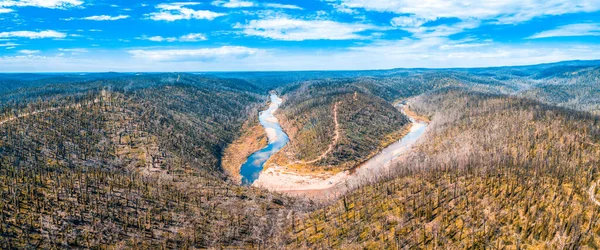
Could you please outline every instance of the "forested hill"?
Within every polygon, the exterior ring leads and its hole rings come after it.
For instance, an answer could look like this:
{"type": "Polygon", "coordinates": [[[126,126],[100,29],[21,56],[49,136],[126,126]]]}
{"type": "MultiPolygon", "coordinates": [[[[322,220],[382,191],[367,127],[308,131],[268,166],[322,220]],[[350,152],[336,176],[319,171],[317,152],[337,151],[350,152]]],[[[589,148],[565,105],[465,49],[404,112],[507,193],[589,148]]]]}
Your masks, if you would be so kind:
{"type": "Polygon", "coordinates": [[[264,94],[268,89],[261,88],[243,80],[223,78],[218,78],[211,76],[199,76],[185,73],[143,74],[119,74],[115,73],[107,74],[96,73],[87,75],[72,74],[56,75],[41,75],[37,77],[30,74],[8,74],[4,75],[0,74],[0,105],[5,106],[10,106],[25,101],[29,101],[39,99],[45,100],[60,96],[78,96],[89,91],[97,91],[102,89],[125,92],[155,87],[172,86],[188,86],[208,90],[212,90],[217,91],[222,90],[248,92],[258,94],[264,94]]]}
{"type": "Polygon", "coordinates": [[[355,71],[313,71],[269,72],[225,72],[221,73],[211,72],[193,74],[189,73],[98,73],[76,74],[65,73],[43,74],[0,74],[0,93],[3,98],[1,103],[6,104],[11,98],[48,96],[54,93],[67,92],[71,94],[103,86],[109,86],[117,89],[140,88],[173,83],[179,78],[187,84],[203,86],[219,86],[254,92],[264,92],[274,89],[286,92],[303,85],[303,83],[315,81],[336,83],[340,81],[369,90],[374,95],[389,101],[412,96],[448,86],[460,86],[475,90],[492,93],[515,94],[549,103],[584,110],[595,109],[600,73],[600,61],[568,61],[564,62],[536,65],[487,68],[427,69],[402,69],[355,71]]]}
{"type": "MultiPolygon", "coordinates": [[[[350,72],[334,72],[327,78],[300,81],[279,86],[276,90],[285,97],[279,116],[285,129],[292,139],[285,148],[269,161],[267,165],[294,166],[306,170],[324,169],[331,170],[348,169],[367,159],[390,142],[398,139],[406,127],[408,121],[392,107],[390,103],[427,93],[449,89],[461,89],[474,92],[506,95],[526,98],[544,103],[598,114],[600,107],[600,61],[576,61],[570,62],[529,66],[471,69],[397,69],[381,71],[368,71],[354,72],[352,78],[350,72]],[[341,140],[335,140],[334,106],[340,104],[338,111],[338,122],[341,126],[340,133],[341,140]],[[307,161],[312,164],[293,164],[307,161]],[[334,144],[333,150],[327,151],[334,144]]],[[[286,75],[279,73],[256,73],[246,78],[268,75],[270,79],[277,76],[282,77],[283,81],[301,72],[290,72],[286,75]]],[[[315,77],[324,72],[309,72],[304,77],[315,77]]]]}
{"type": "MultiPolygon", "coordinates": [[[[401,247],[454,249],[463,248],[585,248],[594,249],[600,246],[598,207],[594,202],[600,193],[591,187],[600,179],[598,168],[600,151],[600,61],[585,61],[514,67],[467,69],[408,69],[326,72],[186,73],[0,74],[0,249],[47,248],[134,248],[191,249],[195,248],[306,249],[376,249],[401,247]],[[265,107],[271,89],[285,100],[276,114],[292,141],[268,163],[311,162],[297,166],[300,170],[335,171],[352,168],[404,134],[410,125],[405,116],[394,106],[394,102],[407,101],[411,110],[432,120],[423,137],[389,174],[340,196],[337,200],[308,200],[236,184],[222,167],[224,153],[252,154],[229,148],[232,143],[245,143],[239,138],[263,138],[257,112],[265,107]]],[[[250,141],[258,149],[261,143],[250,141]]],[[[234,166],[240,159],[229,160],[234,166]]]]}
{"type": "MultiPolygon", "coordinates": [[[[118,99],[116,103],[124,106],[119,111],[130,124],[119,124],[123,126],[139,127],[146,132],[161,136],[160,143],[169,144],[169,150],[190,158],[186,159],[187,164],[200,165],[213,168],[218,165],[223,148],[236,137],[240,126],[251,115],[255,114],[266,99],[264,90],[242,80],[195,76],[186,74],[154,74],[150,75],[117,77],[99,80],[93,79],[86,81],[62,81],[51,78],[22,82],[23,87],[12,87],[16,90],[4,92],[0,97],[2,101],[2,118],[6,119],[43,110],[51,110],[56,112],[43,112],[38,116],[50,115],[68,110],[74,105],[81,105],[85,103],[97,104],[103,100],[102,93],[118,99]],[[178,141],[183,137],[188,138],[189,143],[178,141]],[[199,163],[204,161],[209,154],[213,158],[207,162],[199,163]]],[[[22,121],[24,119],[18,119],[6,125],[11,125],[22,121]]]]}
{"type": "Polygon", "coordinates": [[[384,178],[378,183],[362,187],[332,204],[299,219],[287,229],[294,239],[290,241],[290,248],[380,249],[411,248],[469,249],[474,248],[516,249],[521,248],[559,249],[572,248],[597,249],[600,245],[600,226],[597,222],[600,209],[590,200],[589,187],[600,178],[598,172],[600,149],[600,118],[586,113],[545,105],[526,99],[477,93],[454,89],[439,91],[411,100],[411,109],[433,118],[428,134],[413,150],[411,154],[401,160],[394,175],[384,178]]]}
{"type": "Polygon", "coordinates": [[[265,232],[279,226],[257,219],[270,213],[278,216],[283,206],[291,205],[286,198],[258,190],[238,186],[228,182],[220,167],[221,156],[225,147],[238,136],[243,123],[251,116],[255,116],[266,100],[266,93],[251,84],[241,84],[239,80],[232,80],[168,74],[53,84],[30,88],[20,88],[3,96],[11,101],[4,103],[0,117],[0,212],[0,247],[4,249],[19,248],[80,248],[124,246],[130,248],[164,247],[177,248],[186,245],[199,247],[253,245],[253,237],[269,237],[276,241],[277,237],[265,232]]]}
{"type": "Polygon", "coordinates": [[[284,95],[285,101],[279,116],[282,125],[291,138],[290,143],[266,164],[286,165],[291,164],[301,169],[310,170],[339,170],[350,169],[372,157],[376,152],[398,139],[405,133],[410,121],[388,102],[366,88],[362,86],[350,84],[347,80],[314,80],[300,84],[283,87],[280,92],[284,95]],[[293,164],[298,161],[311,163],[309,164],[293,164]]]}

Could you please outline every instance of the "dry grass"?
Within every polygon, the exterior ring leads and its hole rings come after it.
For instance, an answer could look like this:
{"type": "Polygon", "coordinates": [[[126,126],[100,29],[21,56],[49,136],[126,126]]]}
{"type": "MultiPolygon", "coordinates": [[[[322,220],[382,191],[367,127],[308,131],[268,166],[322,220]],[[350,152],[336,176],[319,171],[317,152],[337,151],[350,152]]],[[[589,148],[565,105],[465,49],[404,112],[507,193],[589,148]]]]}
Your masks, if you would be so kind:
{"type": "Polygon", "coordinates": [[[227,146],[224,153],[221,164],[222,168],[229,177],[237,183],[241,183],[242,176],[240,174],[240,167],[247,159],[251,154],[267,146],[267,138],[263,127],[258,122],[255,117],[245,123],[242,129],[243,133],[237,140],[227,146]]]}

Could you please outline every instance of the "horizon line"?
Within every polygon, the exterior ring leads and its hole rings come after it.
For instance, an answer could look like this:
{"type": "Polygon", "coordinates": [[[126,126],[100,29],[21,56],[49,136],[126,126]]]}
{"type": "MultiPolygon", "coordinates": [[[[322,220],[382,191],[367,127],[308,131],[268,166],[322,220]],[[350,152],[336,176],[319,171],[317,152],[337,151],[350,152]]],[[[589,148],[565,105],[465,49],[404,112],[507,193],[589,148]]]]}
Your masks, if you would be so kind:
{"type": "Polygon", "coordinates": [[[284,72],[345,72],[368,71],[406,70],[446,70],[469,69],[488,69],[512,67],[521,67],[538,66],[563,63],[576,62],[595,62],[600,64],[600,58],[598,59],[581,60],[583,59],[556,61],[533,64],[518,64],[512,65],[468,67],[405,67],[391,68],[369,69],[350,69],[328,70],[311,69],[301,70],[296,69],[284,70],[224,70],[202,71],[0,71],[0,74],[88,74],[111,73],[131,74],[148,73],[186,73],[190,74],[199,73],[266,73],[273,72],[271,73],[284,72]]]}

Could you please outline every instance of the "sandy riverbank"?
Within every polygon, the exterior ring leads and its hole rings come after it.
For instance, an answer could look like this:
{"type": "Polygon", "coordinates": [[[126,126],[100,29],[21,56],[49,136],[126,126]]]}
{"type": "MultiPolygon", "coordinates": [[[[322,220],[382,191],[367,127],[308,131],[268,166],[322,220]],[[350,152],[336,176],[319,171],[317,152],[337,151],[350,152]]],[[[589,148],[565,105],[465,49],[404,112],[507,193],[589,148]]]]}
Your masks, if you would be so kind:
{"type": "Polygon", "coordinates": [[[349,175],[348,171],[341,172],[336,174],[326,173],[327,172],[319,173],[300,173],[282,166],[274,166],[276,167],[271,167],[263,171],[258,179],[252,184],[255,186],[265,188],[270,190],[283,192],[288,191],[295,191],[310,190],[331,188],[337,184],[346,180],[349,175]]]}
{"type": "Polygon", "coordinates": [[[222,168],[228,176],[237,183],[241,183],[242,177],[240,173],[240,168],[241,166],[251,154],[267,146],[267,137],[263,128],[258,122],[250,124],[247,122],[242,129],[243,132],[241,136],[233,142],[225,149],[221,164],[222,164],[222,168]]]}
{"type": "Polygon", "coordinates": [[[271,167],[263,171],[259,177],[253,184],[253,186],[260,187],[274,191],[310,196],[340,193],[349,187],[356,185],[389,171],[390,166],[402,155],[407,152],[410,148],[421,136],[424,132],[428,124],[424,122],[415,120],[412,124],[410,132],[399,141],[387,147],[366,162],[362,164],[351,173],[351,171],[345,171],[337,173],[330,173],[326,172],[316,173],[301,173],[282,166],[271,167]]]}

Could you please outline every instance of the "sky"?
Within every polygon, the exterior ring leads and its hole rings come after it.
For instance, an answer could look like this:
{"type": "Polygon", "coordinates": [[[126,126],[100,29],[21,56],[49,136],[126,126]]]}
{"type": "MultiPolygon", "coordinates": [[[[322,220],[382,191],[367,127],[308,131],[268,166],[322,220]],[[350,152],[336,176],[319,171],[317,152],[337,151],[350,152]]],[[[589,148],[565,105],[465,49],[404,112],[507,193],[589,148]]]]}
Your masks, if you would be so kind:
{"type": "Polygon", "coordinates": [[[425,67],[430,68],[476,67],[523,65],[570,60],[587,60],[600,59],[600,0],[304,0],[300,1],[280,0],[255,1],[247,0],[185,1],[81,0],[0,0],[0,72],[86,72],[195,71],[351,70],[425,67]]]}

